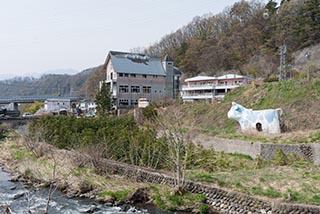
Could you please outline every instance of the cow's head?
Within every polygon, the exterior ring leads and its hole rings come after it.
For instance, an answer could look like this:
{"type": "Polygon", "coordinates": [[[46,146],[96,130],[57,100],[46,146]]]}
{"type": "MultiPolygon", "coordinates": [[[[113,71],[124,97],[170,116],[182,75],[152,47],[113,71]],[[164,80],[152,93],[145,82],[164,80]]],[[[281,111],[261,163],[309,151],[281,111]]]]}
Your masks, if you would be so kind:
{"type": "Polygon", "coordinates": [[[232,102],[232,104],[231,108],[228,112],[227,117],[228,115],[228,118],[236,120],[240,120],[242,116],[244,109],[244,107],[234,102],[232,102]]]}

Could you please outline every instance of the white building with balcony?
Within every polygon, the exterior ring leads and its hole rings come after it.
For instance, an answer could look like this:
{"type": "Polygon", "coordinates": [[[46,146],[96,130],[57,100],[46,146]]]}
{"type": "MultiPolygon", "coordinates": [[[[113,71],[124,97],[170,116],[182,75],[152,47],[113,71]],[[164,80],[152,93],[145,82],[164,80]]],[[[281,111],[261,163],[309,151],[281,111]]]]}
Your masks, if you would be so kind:
{"type": "Polygon", "coordinates": [[[182,86],[181,95],[184,102],[191,102],[196,101],[203,100],[210,103],[224,99],[225,94],[231,90],[242,85],[250,83],[253,80],[250,77],[241,75],[231,74],[221,76],[217,77],[203,76],[198,76],[190,78],[185,80],[185,85],[182,86]]]}

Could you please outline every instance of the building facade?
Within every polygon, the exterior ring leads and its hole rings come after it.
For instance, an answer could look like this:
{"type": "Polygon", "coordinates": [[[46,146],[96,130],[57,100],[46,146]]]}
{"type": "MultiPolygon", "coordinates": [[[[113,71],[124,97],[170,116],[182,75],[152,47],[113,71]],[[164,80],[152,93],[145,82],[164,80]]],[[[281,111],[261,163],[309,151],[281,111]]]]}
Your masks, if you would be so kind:
{"type": "Polygon", "coordinates": [[[191,78],[185,80],[185,85],[182,86],[181,96],[184,102],[190,102],[202,100],[212,103],[212,102],[222,100],[227,92],[233,89],[242,85],[250,83],[252,80],[252,78],[246,76],[233,74],[228,74],[222,76],[216,77],[202,76],[198,76],[191,78]]]}
{"type": "Polygon", "coordinates": [[[72,112],[71,105],[71,100],[69,99],[47,99],[45,102],[45,106],[44,108],[47,113],[56,114],[61,114],[61,112],[72,112]]]}
{"type": "Polygon", "coordinates": [[[113,106],[115,109],[124,108],[130,108],[136,106],[140,98],[144,98],[150,102],[157,102],[159,101],[164,102],[178,98],[179,92],[179,85],[181,73],[177,68],[173,66],[173,62],[169,55],[166,55],[163,60],[154,57],[150,57],[146,55],[121,52],[110,51],[107,57],[103,68],[106,74],[106,78],[105,82],[110,89],[113,100],[113,106]]]}
{"type": "Polygon", "coordinates": [[[84,113],[86,113],[91,112],[96,113],[96,107],[97,107],[95,102],[91,100],[82,100],[77,104],[77,108],[78,108],[84,113]]]}

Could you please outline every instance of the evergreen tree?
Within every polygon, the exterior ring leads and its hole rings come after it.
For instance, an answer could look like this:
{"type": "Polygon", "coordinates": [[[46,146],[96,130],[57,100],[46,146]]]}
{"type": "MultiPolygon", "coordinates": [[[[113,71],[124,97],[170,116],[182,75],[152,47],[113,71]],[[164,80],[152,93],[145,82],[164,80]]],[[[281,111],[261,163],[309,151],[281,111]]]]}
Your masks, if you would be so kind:
{"type": "Polygon", "coordinates": [[[265,9],[267,9],[269,14],[270,15],[274,15],[276,12],[278,8],[277,7],[277,2],[273,0],[268,0],[270,1],[266,4],[265,9]]]}
{"type": "Polygon", "coordinates": [[[112,102],[111,95],[110,86],[103,82],[101,87],[99,91],[98,91],[96,95],[95,100],[97,107],[96,106],[98,116],[103,117],[108,116],[111,110],[112,106],[112,102]]]}
{"type": "Polygon", "coordinates": [[[307,0],[304,4],[301,11],[300,16],[300,25],[306,36],[306,39],[307,45],[314,44],[318,43],[320,40],[320,0],[307,0]]]}

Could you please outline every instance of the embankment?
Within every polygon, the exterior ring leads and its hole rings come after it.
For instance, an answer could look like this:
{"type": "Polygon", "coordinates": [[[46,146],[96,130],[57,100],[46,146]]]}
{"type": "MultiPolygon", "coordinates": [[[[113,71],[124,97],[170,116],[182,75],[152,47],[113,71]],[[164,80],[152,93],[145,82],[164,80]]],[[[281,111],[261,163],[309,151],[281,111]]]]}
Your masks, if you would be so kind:
{"type": "MultiPolygon", "coordinates": [[[[190,181],[186,181],[184,185],[184,189],[193,193],[202,194],[206,196],[207,203],[217,212],[226,214],[232,213],[236,214],[251,213],[263,213],[282,214],[289,213],[293,214],[310,213],[320,213],[320,206],[305,205],[299,204],[290,204],[268,199],[263,199],[227,190],[205,185],[201,183],[190,181]]],[[[119,174],[135,180],[139,182],[143,182],[168,185],[170,186],[174,186],[176,180],[172,177],[158,172],[112,161],[106,160],[100,160],[99,166],[104,168],[107,172],[119,174]]]]}

